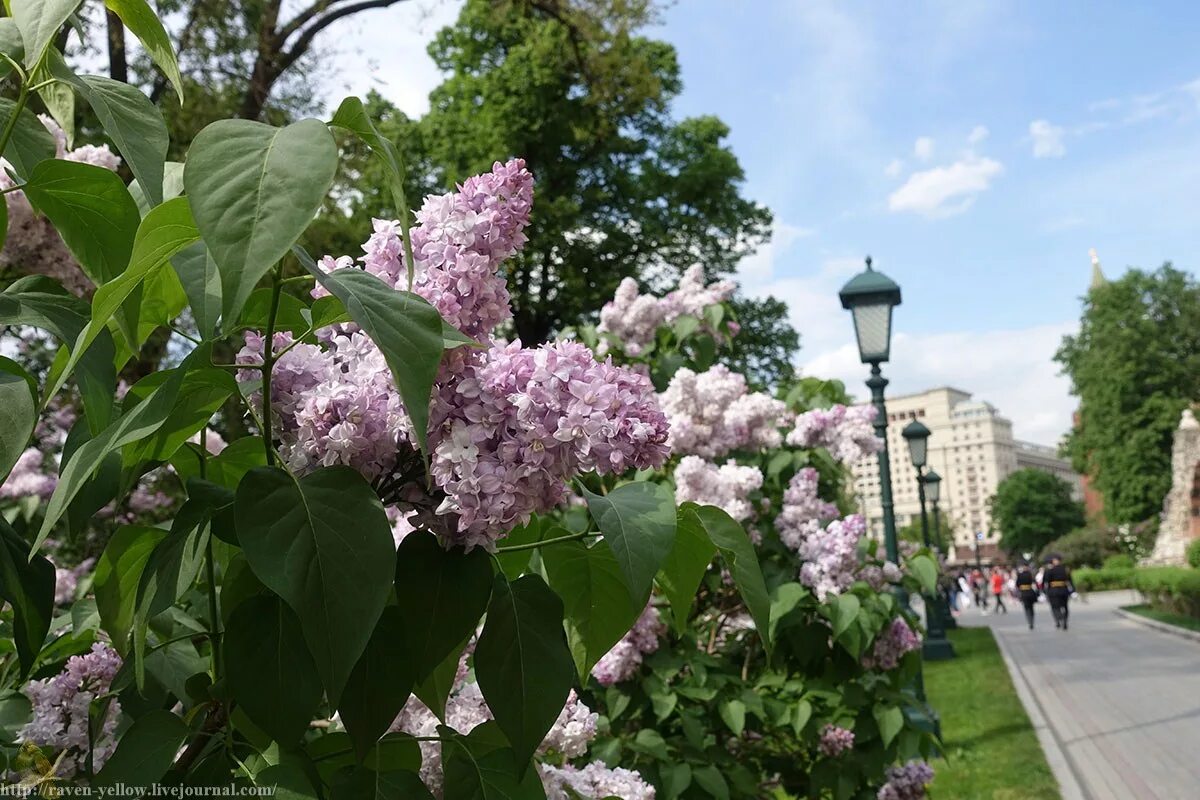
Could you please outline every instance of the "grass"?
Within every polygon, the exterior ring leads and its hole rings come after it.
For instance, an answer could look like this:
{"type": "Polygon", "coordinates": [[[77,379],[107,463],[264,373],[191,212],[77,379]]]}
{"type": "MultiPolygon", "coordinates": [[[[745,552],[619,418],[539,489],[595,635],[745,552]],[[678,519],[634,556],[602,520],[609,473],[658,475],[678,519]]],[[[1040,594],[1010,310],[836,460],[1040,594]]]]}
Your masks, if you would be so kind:
{"type": "Polygon", "coordinates": [[[1062,797],[989,628],[961,628],[947,632],[958,654],[956,659],[925,664],[926,693],[932,706],[939,712],[947,759],[935,761],[936,778],[931,787],[932,798],[962,800],[1055,800],[1062,797]]]}
{"type": "Polygon", "coordinates": [[[1132,605],[1122,607],[1125,610],[1156,621],[1195,631],[1200,631],[1200,618],[1163,611],[1155,609],[1148,605],[1132,605]]]}

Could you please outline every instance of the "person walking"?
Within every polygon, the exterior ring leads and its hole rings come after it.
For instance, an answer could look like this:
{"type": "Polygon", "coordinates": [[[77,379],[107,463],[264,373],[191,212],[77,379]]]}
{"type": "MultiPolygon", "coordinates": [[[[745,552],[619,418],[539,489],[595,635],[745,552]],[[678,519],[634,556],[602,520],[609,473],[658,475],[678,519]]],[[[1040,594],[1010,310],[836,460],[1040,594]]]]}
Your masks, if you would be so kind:
{"type": "Polygon", "coordinates": [[[968,574],[965,570],[958,575],[959,592],[958,597],[960,614],[972,605],[972,601],[971,583],[969,579],[968,574]]]}
{"type": "Polygon", "coordinates": [[[1068,630],[1069,616],[1069,599],[1074,590],[1069,570],[1062,562],[1061,555],[1053,554],[1050,558],[1050,566],[1046,570],[1044,576],[1047,597],[1050,604],[1056,627],[1064,631],[1068,630]]]}
{"type": "Polygon", "coordinates": [[[996,607],[993,611],[994,614],[1002,613],[1007,614],[1007,609],[1004,603],[1005,579],[1004,571],[1001,567],[997,566],[993,568],[990,581],[992,593],[995,599],[996,607]]]}
{"type": "Polygon", "coordinates": [[[1034,630],[1035,610],[1039,594],[1035,577],[1028,562],[1023,562],[1018,570],[1015,581],[1016,588],[1023,606],[1029,629],[1034,630]]]}

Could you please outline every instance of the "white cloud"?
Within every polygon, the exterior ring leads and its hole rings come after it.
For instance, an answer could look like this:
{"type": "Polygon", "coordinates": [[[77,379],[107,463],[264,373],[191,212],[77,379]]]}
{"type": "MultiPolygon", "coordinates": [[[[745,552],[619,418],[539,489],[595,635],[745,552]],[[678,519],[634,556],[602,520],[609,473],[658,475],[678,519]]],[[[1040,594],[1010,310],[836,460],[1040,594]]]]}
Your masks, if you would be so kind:
{"type": "Polygon", "coordinates": [[[1029,136],[1033,146],[1033,157],[1038,158],[1061,158],[1066,151],[1063,141],[1065,131],[1062,127],[1054,125],[1046,120],[1038,119],[1029,124],[1029,136]]]}
{"type": "Polygon", "coordinates": [[[992,180],[1003,172],[1002,164],[990,158],[969,155],[949,165],[936,167],[910,175],[907,181],[889,196],[888,203],[889,210],[893,212],[911,211],[934,219],[963,212],[973,203],[976,196],[989,188],[992,180]]]}
{"type": "Polygon", "coordinates": [[[989,136],[989,131],[987,127],[982,125],[977,125],[971,131],[967,138],[968,145],[975,145],[984,141],[989,136]]]}
{"type": "Polygon", "coordinates": [[[917,139],[914,144],[913,151],[914,157],[920,161],[929,161],[932,157],[934,153],[934,141],[931,137],[923,136],[917,139]]]}
{"type": "Polygon", "coordinates": [[[885,175],[890,178],[895,178],[901,175],[905,166],[905,162],[900,159],[893,159],[887,166],[884,171],[885,175]]]}
{"type": "MultiPolygon", "coordinates": [[[[1012,421],[1016,438],[1054,446],[1069,428],[1077,401],[1069,395],[1069,383],[1052,359],[1064,335],[1075,332],[1077,323],[1056,323],[1020,329],[926,334],[903,333],[904,318],[902,306],[895,323],[902,329],[894,335],[891,360],[883,374],[890,380],[889,393],[894,395],[917,392],[948,384],[996,406],[1001,414],[1012,421]]],[[[845,344],[814,355],[802,365],[803,373],[820,377],[841,379],[858,398],[865,398],[867,369],[859,360],[848,313],[842,312],[845,344]]]]}
{"type": "Polygon", "coordinates": [[[815,235],[815,230],[783,222],[777,221],[773,225],[772,236],[769,242],[760,248],[753,254],[743,259],[738,266],[738,279],[745,284],[754,284],[771,280],[774,276],[776,262],[780,256],[789,250],[798,240],[815,235]]]}

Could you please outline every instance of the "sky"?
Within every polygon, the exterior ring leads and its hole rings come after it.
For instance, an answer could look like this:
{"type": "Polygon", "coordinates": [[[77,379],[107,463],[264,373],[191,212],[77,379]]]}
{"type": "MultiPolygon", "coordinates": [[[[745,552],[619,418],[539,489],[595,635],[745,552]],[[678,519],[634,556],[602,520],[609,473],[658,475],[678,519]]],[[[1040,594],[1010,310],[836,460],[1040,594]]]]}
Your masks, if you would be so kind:
{"type": "MultiPolygon", "coordinates": [[[[1053,446],[1069,427],[1075,402],[1052,357],[1063,336],[1077,330],[1081,299],[1091,278],[1089,248],[1095,248],[1109,278],[1131,267],[1153,268],[1168,260],[1194,273],[1200,249],[1200,231],[1194,217],[1200,195],[1200,7],[1183,2],[873,2],[680,0],[648,34],[676,46],[685,88],[672,109],[678,118],[715,113],[733,129],[728,142],[746,170],[745,194],[772,209],[775,224],[772,242],[741,265],[738,278],[750,295],[772,294],[786,301],[803,342],[798,364],[806,374],[842,379],[861,398],[867,369],[858,362],[850,319],[837,300],[837,289],[861,268],[864,255],[903,287],[903,305],[896,310],[891,364],[884,370],[897,394],[948,384],[974,393],[1012,420],[1016,437],[1053,446]]],[[[410,114],[421,114],[441,77],[424,50],[434,33],[457,15],[456,0],[411,0],[391,9],[364,14],[333,33],[344,65],[330,92],[378,89],[410,114]]]]}

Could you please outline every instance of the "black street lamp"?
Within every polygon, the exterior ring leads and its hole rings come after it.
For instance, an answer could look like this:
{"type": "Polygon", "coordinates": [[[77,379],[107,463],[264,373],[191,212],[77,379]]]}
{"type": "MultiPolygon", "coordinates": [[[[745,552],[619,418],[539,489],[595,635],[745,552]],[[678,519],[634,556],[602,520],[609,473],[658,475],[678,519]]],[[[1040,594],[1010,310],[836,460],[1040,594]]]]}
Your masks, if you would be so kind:
{"type": "MultiPolygon", "coordinates": [[[[917,478],[923,540],[926,550],[931,548],[928,519],[926,507],[926,476],[924,472],[927,462],[928,440],[931,433],[928,427],[914,419],[903,429],[902,434],[908,445],[911,461],[917,472],[917,478]]],[[[934,592],[924,598],[926,611],[926,638],[923,645],[923,655],[926,660],[944,660],[956,657],[952,644],[945,637],[945,628],[938,598],[938,591],[935,586],[934,592]]]]}
{"type": "MultiPolygon", "coordinates": [[[[942,534],[940,524],[939,504],[941,479],[939,474],[931,468],[925,475],[925,485],[926,495],[932,506],[933,520],[934,540],[940,554],[943,546],[942,534]]],[[[938,592],[938,603],[941,613],[943,625],[946,630],[957,629],[958,627],[950,606],[950,592],[938,592]]],[[[946,548],[954,546],[952,536],[945,543],[946,548]]]]}

